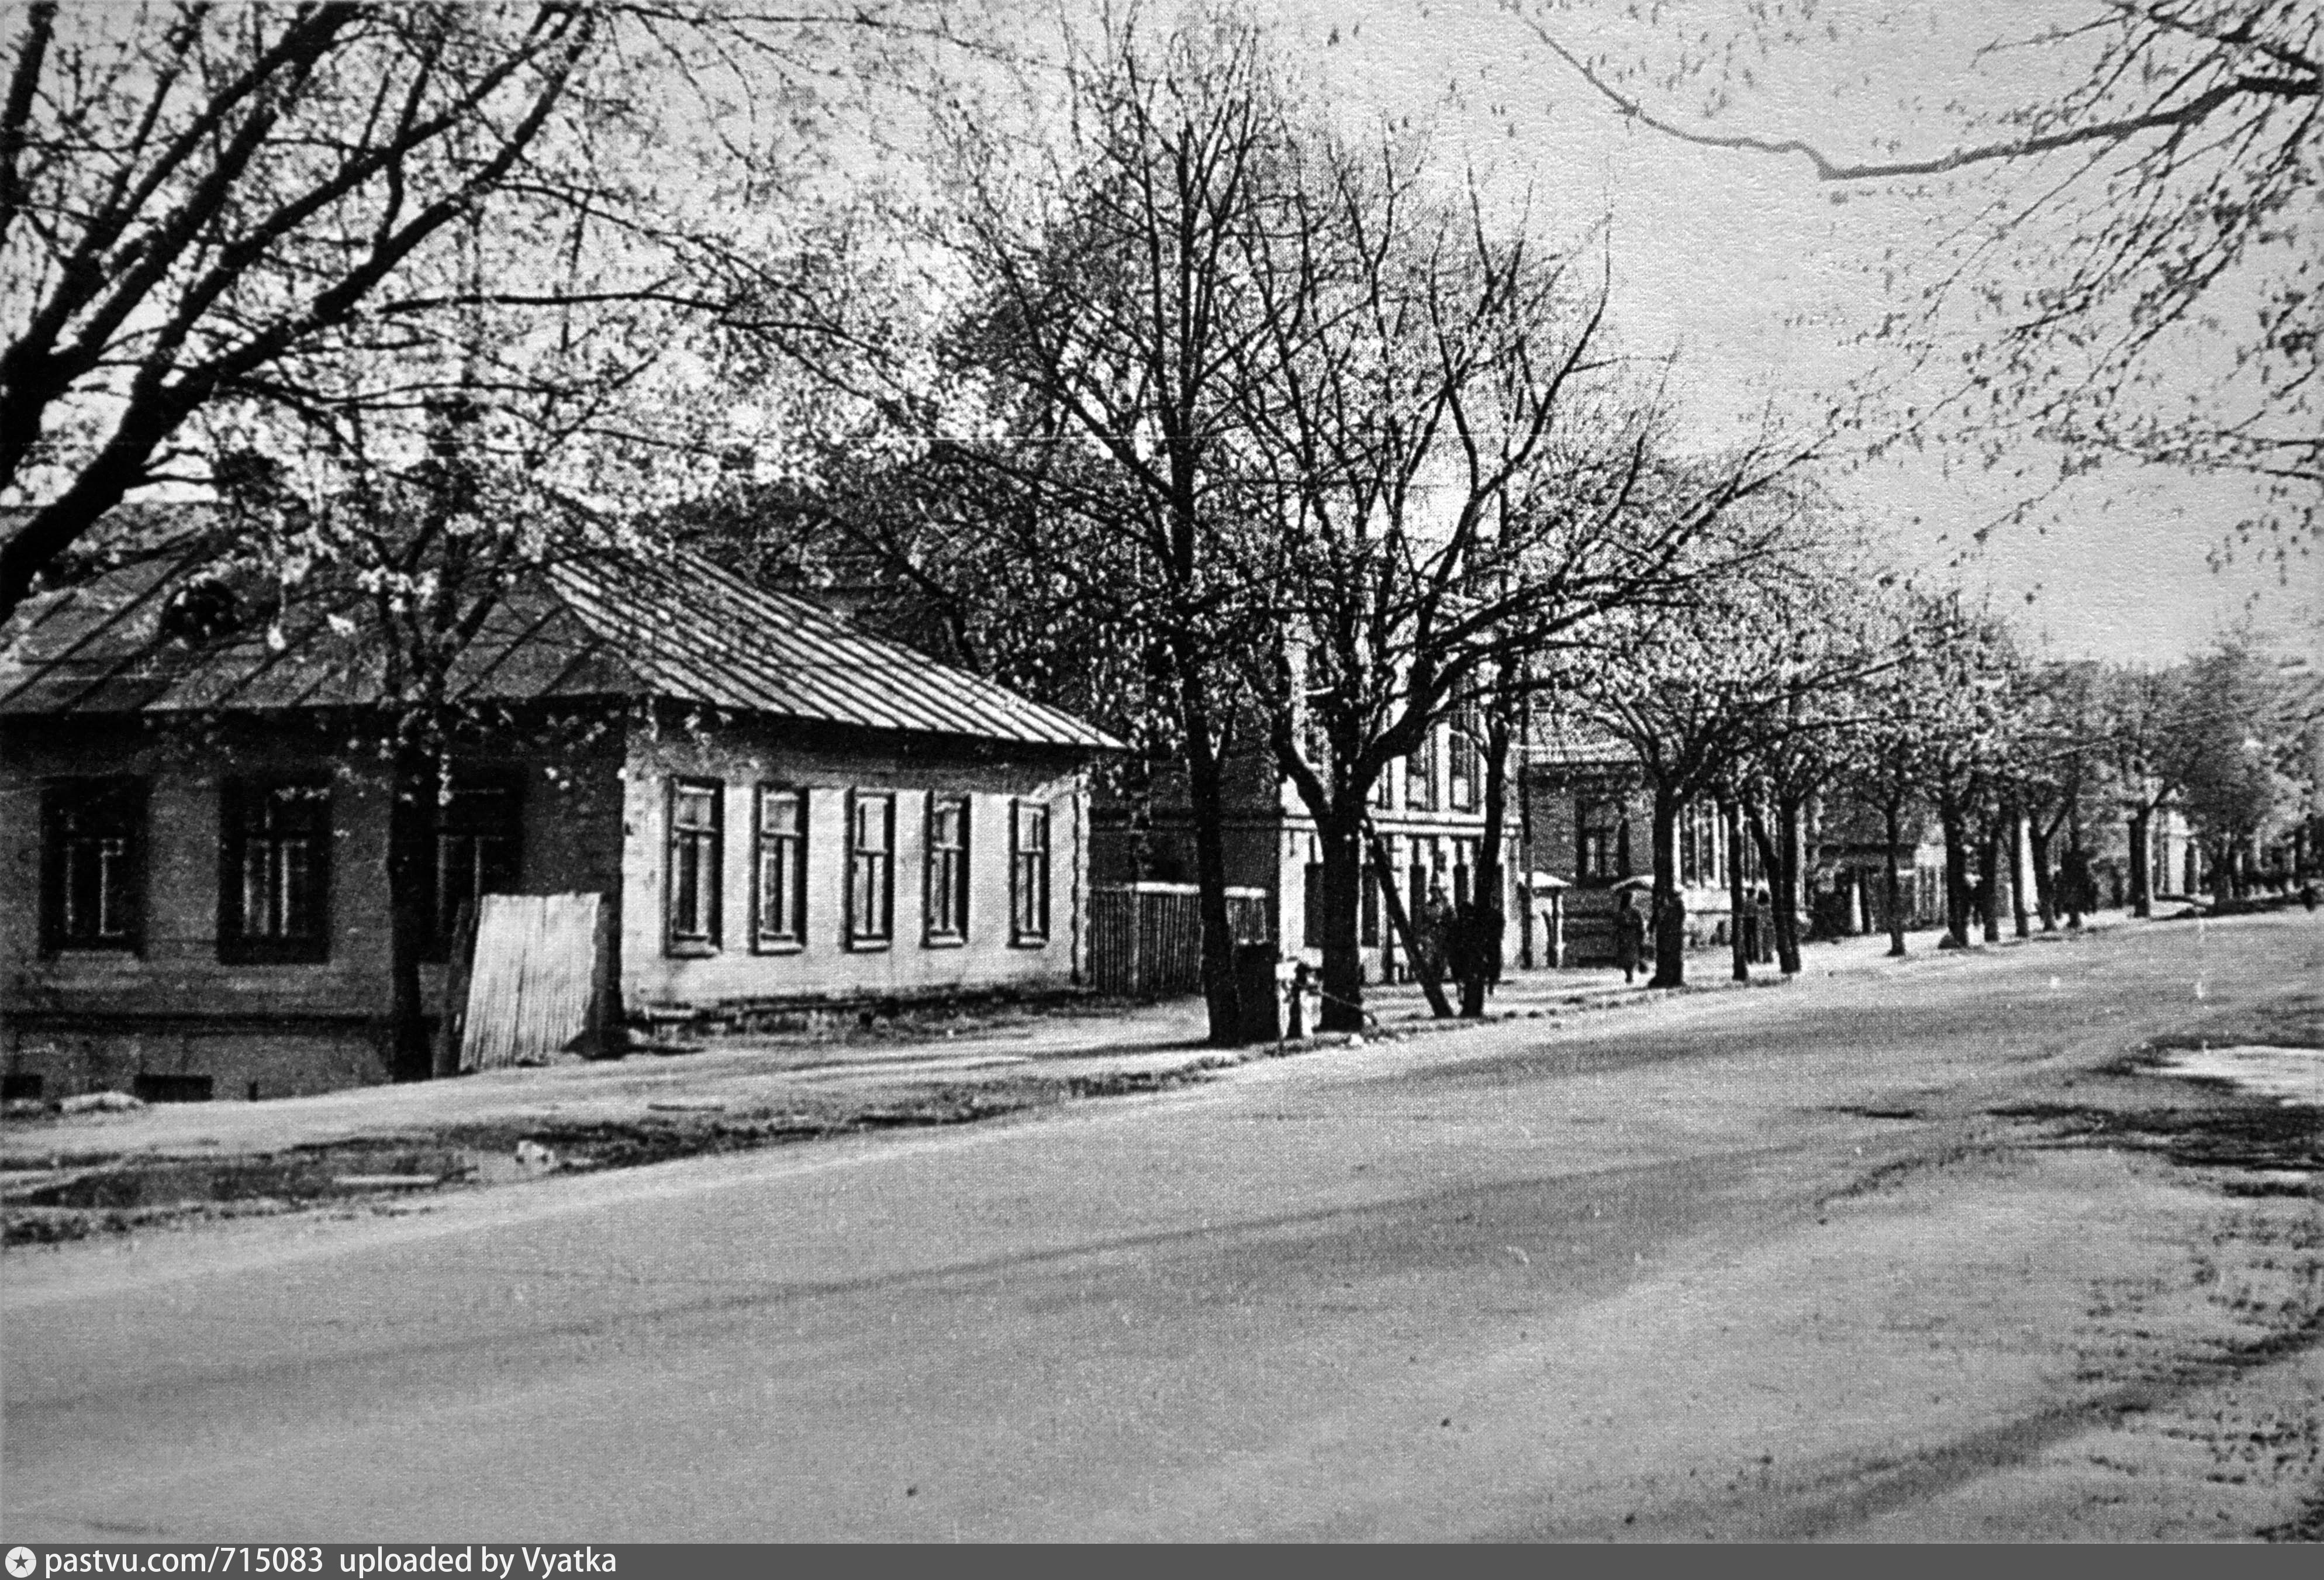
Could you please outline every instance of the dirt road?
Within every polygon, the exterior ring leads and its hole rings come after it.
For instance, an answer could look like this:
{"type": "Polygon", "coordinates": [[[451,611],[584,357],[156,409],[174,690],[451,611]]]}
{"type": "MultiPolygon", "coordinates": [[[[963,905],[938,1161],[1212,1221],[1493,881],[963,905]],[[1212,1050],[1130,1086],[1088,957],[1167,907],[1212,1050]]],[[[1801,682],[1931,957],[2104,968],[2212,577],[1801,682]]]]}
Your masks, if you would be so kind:
{"type": "Polygon", "coordinates": [[[2324,1500],[2324,1258],[2315,1110],[2146,1073],[2134,1056],[2159,1042],[2324,1043],[2324,923],[2290,914],[2207,927],[2156,925],[1840,978],[1243,1067],[1211,1086],[922,1134],[887,1134],[466,1196],[392,1220],[274,1219],[9,1253],[0,1302],[5,1413],[0,1525],[12,1539],[1072,1538],[2227,1538],[2313,1534],[2324,1500]]]}

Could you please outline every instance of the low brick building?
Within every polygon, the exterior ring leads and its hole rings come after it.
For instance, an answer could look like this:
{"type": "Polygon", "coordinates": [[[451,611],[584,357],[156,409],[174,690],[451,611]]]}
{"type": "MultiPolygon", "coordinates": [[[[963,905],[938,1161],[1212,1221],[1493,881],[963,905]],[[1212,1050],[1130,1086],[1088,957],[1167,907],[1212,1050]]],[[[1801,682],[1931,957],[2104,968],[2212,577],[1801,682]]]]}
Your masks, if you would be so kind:
{"type": "MultiPolygon", "coordinates": [[[[1115,744],[1084,722],[858,629],[811,601],[754,588],[699,558],[677,556],[554,564],[513,587],[459,661],[453,686],[471,725],[452,755],[449,792],[430,812],[433,956],[444,955],[459,909],[483,892],[598,892],[613,915],[606,990],[632,1021],[982,993],[1067,992],[1084,977],[1090,762],[1115,744]]],[[[194,552],[139,564],[27,604],[0,633],[0,956],[10,1088],[52,1096],[106,1086],[269,1096],[389,1078],[382,1035],[390,974],[386,862],[391,797],[374,651],[366,651],[355,590],[318,594],[270,624],[181,619],[207,557],[194,552]]],[[[444,966],[425,973],[431,1012],[440,1012],[444,966]]]]}
{"type": "MultiPolygon", "coordinates": [[[[1615,958],[1613,921],[1618,889],[1628,880],[1651,879],[1654,868],[1652,803],[1629,748],[1613,737],[1585,724],[1559,728],[1541,725],[1525,745],[1519,792],[1525,797],[1526,870],[1569,885],[1559,892],[1559,916],[1551,920],[1547,901],[1537,896],[1527,925],[1540,958],[1568,966],[1606,965],[1615,958]]],[[[1678,876],[1690,948],[1725,943],[1729,937],[1730,863],[1740,861],[1746,884],[1756,888],[1760,879],[1757,854],[1746,840],[1735,850],[1713,803],[1691,803],[1681,814],[1678,834],[1678,876]]],[[[1635,902],[1644,910],[1649,902],[1642,892],[1635,902]]]]}

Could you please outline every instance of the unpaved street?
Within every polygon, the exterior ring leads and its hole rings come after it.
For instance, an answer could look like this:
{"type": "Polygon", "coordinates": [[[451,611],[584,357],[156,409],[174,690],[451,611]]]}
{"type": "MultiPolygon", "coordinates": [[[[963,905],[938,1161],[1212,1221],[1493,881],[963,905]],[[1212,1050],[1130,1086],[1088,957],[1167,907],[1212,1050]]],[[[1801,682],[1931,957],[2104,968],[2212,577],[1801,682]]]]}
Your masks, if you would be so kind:
{"type": "Polygon", "coordinates": [[[2314,1534],[2324,1490],[2324,1240],[2314,1169],[2316,1114],[2140,1070],[2127,1057],[2155,1042],[2324,1042],[2324,921],[2295,913],[2220,924],[2159,923],[1740,993],[1719,993],[1245,1067],[1211,1085],[933,1132],[881,1135],[475,1193],[402,1218],[259,1220],[11,1252],[0,1266],[5,1428],[0,1524],[11,1539],[1078,1538],[2228,1538],[2314,1534]]]}

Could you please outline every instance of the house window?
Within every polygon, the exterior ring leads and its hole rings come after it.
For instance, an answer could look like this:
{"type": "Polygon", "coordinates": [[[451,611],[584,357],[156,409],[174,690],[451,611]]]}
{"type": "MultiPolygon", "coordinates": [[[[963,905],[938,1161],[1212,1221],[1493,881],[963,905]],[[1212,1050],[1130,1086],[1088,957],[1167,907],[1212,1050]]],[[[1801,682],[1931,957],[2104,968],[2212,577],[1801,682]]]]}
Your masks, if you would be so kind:
{"type": "Polygon", "coordinates": [[[522,781],[515,774],[455,776],[447,797],[434,807],[435,837],[434,889],[430,958],[443,958],[448,952],[464,908],[475,907],[484,894],[513,892],[521,873],[522,781]]]}
{"type": "Polygon", "coordinates": [[[317,781],[229,781],[224,788],[221,850],[219,956],[227,963],[313,963],[328,958],[329,870],[333,837],[328,785],[317,781]]]}
{"type": "Polygon", "coordinates": [[[1046,805],[1017,801],[1012,809],[1011,870],[1011,935],[1014,944],[1039,944],[1047,940],[1049,929],[1050,849],[1049,810],[1046,805]]]}
{"type": "Polygon", "coordinates": [[[1372,790],[1370,805],[1377,809],[1392,809],[1394,806],[1393,774],[1393,763],[1383,763],[1378,772],[1372,790]]]}
{"type": "Polygon", "coordinates": [[[1579,876],[1585,880],[1609,882],[1627,874],[1627,826],[1619,816],[1618,804],[1611,802],[1583,802],[1578,815],[1579,876]]]}
{"type": "Polygon", "coordinates": [[[1452,810],[1474,811],[1479,804],[1482,789],[1480,781],[1479,716],[1473,708],[1462,708],[1454,714],[1449,730],[1449,801],[1452,810]]]}
{"type": "Polygon", "coordinates": [[[1436,788],[1437,743],[1435,727],[1432,725],[1423,738],[1421,745],[1406,759],[1405,789],[1405,804],[1407,810],[1435,810],[1438,805],[1436,788]]]}
{"type": "Polygon", "coordinates": [[[892,938],[894,797],[890,794],[857,791],[851,794],[848,908],[848,940],[852,947],[884,947],[892,938]]]}
{"type": "Polygon", "coordinates": [[[668,910],[666,948],[670,954],[704,954],[720,947],[723,861],[723,783],[717,780],[672,780],[669,815],[668,910]]]}
{"type": "Polygon", "coordinates": [[[69,780],[48,785],[42,792],[42,938],[43,950],[137,950],[143,946],[143,867],[145,787],[140,780],[69,780]]]}
{"type": "Polygon", "coordinates": [[[965,938],[968,914],[970,801],[966,796],[931,795],[928,808],[925,886],[926,938],[930,943],[961,942],[965,938]]]}
{"type": "Polygon", "coordinates": [[[757,947],[768,949],[798,948],[806,945],[807,791],[762,786],[758,791],[757,841],[753,937],[757,947]]]}

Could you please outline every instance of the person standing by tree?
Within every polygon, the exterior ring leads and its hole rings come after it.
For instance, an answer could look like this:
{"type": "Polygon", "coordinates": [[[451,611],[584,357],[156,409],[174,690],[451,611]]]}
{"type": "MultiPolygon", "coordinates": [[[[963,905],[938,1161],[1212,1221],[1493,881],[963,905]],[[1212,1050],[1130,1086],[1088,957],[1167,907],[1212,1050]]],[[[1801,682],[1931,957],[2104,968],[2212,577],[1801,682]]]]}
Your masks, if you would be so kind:
{"type": "Polygon", "coordinates": [[[1626,984],[1633,984],[1641,962],[1645,938],[1645,920],[1634,906],[1632,891],[1624,888],[1618,893],[1614,920],[1616,961],[1623,972],[1626,984]]]}

